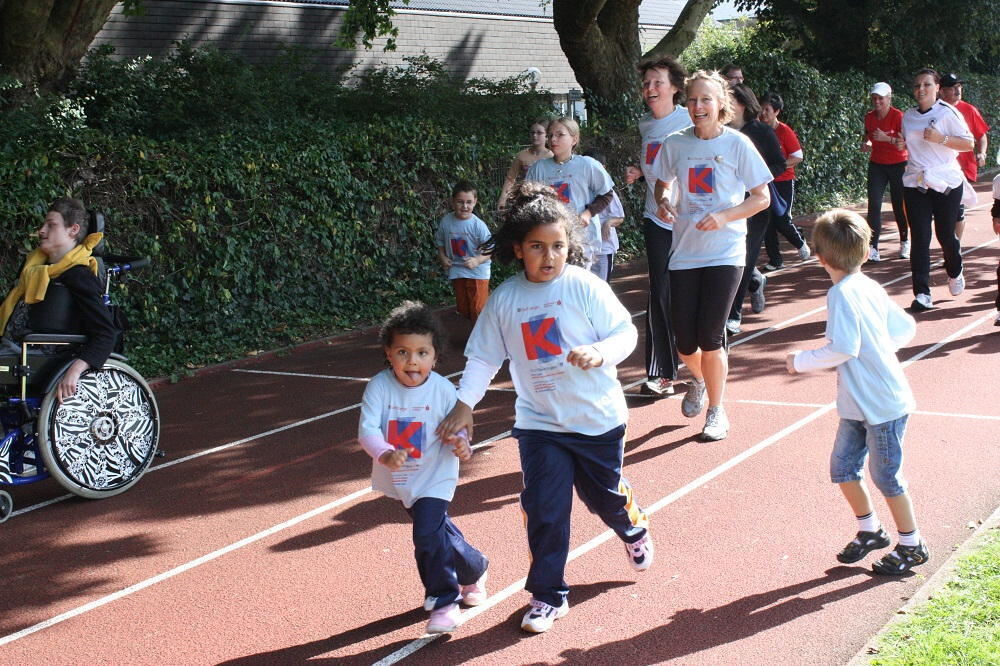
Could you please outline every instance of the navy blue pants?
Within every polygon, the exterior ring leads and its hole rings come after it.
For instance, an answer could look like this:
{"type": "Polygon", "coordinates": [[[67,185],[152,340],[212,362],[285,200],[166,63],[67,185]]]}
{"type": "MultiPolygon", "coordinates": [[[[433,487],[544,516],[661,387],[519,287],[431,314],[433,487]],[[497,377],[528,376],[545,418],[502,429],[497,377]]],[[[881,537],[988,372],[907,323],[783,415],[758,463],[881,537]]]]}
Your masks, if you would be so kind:
{"type": "Polygon", "coordinates": [[[583,503],[625,542],[634,543],[645,535],[649,519],[635,502],[630,486],[621,474],[623,458],[625,426],[619,426],[603,434],[595,436],[516,428],[511,432],[518,441],[524,485],[520,502],[526,518],[529,547],[532,557],[526,587],[535,599],[556,607],[560,607],[569,590],[564,575],[569,550],[570,520],[574,485],[583,503]]]}
{"type": "Polygon", "coordinates": [[[413,521],[413,534],[414,552],[419,574],[427,596],[437,597],[436,609],[455,602],[458,598],[460,585],[470,585],[478,580],[488,567],[488,560],[482,553],[469,544],[447,514],[449,502],[439,498],[420,498],[407,510],[413,521]]]}

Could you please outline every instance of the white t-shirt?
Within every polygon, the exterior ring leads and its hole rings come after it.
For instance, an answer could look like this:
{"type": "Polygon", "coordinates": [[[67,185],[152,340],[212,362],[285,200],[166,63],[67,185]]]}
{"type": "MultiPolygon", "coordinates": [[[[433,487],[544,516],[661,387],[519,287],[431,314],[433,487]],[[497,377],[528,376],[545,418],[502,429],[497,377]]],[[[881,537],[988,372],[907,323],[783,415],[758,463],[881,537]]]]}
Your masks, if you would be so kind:
{"type": "Polygon", "coordinates": [[[961,187],[966,180],[957,159],[958,153],[953,149],[924,139],[923,134],[926,127],[933,127],[943,134],[972,140],[972,135],[963,116],[955,107],[939,100],[925,113],[921,113],[917,107],[910,108],[903,115],[902,132],[907,144],[908,160],[903,176],[904,187],[931,189],[942,193],[949,188],[961,187]]]}
{"type": "Polygon", "coordinates": [[[896,355],[896,351],[915,336],[916,322],[895,303],[878,283],[859,272],[849,275],[833,286],[827,294],[828,319],[825,334],[828,344],[817,350],[798,352],[793,360],[797,372],[836,366],[838,374],[838,412],[842,418],[866,421],[873,425],[897,419],[915,409],[914,397],[896,355]]]}
{"type": "Polygon", "coordinates": [[[646,189],[644,216],[663,228],[670,230],[673,226],[672,222],[661,220],[656,214],[658,206],[654,196],[656,180],[656,171],[655,162],[659,156],[662,143],[668,135],[686,128],[692,125],[688,111],[682,107],[675,107],[674,111],[662,118],[656,119],[649,112],[639,120],[639,129],[642,141],[642,151],[640,157],[640,167],[645,179],[646,189]]]}
{"type": "Polygon", "coordinates": [[[359,438],[368,435],[380,435],[392,446],[409,450],[407,462],[395,472],[373,460],[372,487],[390,497],[398,499],[409,509],[417,499],[428,497],[451,501],[459,476],[459,461],[449,446],[444,446],[434,431],[456,403],[456,391],[454,385],[436,372],[431,372],[424,384],[417,387],[406,387],[396,380],[392,370],[387,368],[373,377],[366,388],[362,401],[359,428],[359,438]]]}
{"type": "Polygon", "coordinates": [[[459,387],[459,399],[472,408],[482,398],[490,380],[507,359],[510,363],[510,371],[517,394],[515,426],[519,428],[599,435],[627,422],[628,413],[616,366],[636,348],[637,332],[630,315],[607,283],[579,266],[566,265],[561,275],[548,282],[537,283],[527,280],[523,272],[510,277],[492,293],[472,332],[465,351],[468,362],[459,387]],[[605,359],[600,367],[582,370],[566,362],[569,350],[582,345],[593,345],[605,359]],[[469,373],[472,364],[486,366],[484,373],[469,373]]]}
{"type": "MultiPolygon", "coordinates": [[[[574,154],[567,162],[560,164],[552,158],[537,160],[528,170],[524,180],[539,182],[552,186],[556,191],[561,200],[579,215],[596,198],[612,190],[614,185],[610,176],[600,163],[589,157],[574,154]]],[[[602,241],[599,215],[593,215],[586,231],[584,242],[592,254],[600,251],[602,241]]]]}
{"type": "Polygon", "coordinates": [[[694,228],[707,214],[731,208],[743,202],[747,191],[773,180],[771,172],[750,139],[742,133],[724,126],[721,135],[704,141],[695,135],[692,127],[667,136],[660,151],[655,178],[672,184],[671,189],[677,196],[677,218],[674,222],[672,245],[669,263],[671,271],[713,266],[745,266],[746,219],[734,220],[717,230],[703,231],[694,228]]]}
{"type": "Polygon", "coordinates": [[[488,260],[473,269],[466,268],[462,262],[463,259],[480,254],[478,248],[490,238],[491,234],[485,223],[475,215],[461,221],[451,212],[441,218],[435,237],[435,242],[438,247],[444,248],[445,253],[452,263],[448,273],[448,279],[464,278],[486,280],[490,279],[490,261],[488,260]]]}

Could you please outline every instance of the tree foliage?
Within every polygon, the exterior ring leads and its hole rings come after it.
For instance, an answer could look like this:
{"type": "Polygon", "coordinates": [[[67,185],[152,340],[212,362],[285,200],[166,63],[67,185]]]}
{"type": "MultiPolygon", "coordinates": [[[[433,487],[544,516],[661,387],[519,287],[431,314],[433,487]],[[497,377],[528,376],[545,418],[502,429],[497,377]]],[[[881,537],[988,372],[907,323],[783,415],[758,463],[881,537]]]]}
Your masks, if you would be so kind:
{"type": "Polygon", "coordinates": [[[770,48],[779,48],[825,71],[859,70],[879,79],[907,74],[923,66],[933,66],[943,69],[994,73],[1000,64],[1000,13],[995,0],[951,0],[945,4],[937,0],[736,0],[737,8],[754,11],[767,28],[760,33],[770,48]]]}

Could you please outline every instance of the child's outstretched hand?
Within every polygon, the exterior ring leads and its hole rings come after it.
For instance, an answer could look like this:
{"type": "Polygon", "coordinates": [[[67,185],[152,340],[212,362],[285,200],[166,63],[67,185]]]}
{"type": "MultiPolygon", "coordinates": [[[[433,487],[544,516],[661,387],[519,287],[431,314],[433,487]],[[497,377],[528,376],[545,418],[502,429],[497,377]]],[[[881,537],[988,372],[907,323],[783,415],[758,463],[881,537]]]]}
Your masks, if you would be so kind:
{"type": "Polygon", "coordinates": [[[468,461],[472,456],[472,450],[467,431],[463,430],[457,434],[448,442],[452,447],[454,455],[462,462],[468,461]]]}
{"type": "Polygon", "coordinates": [[[472,409],[467,405],[459,400],[445,418],[441,421],[436,430],[436,433],[443,442],[452,443],[453,438],[457,436],[463,429],[467,434],[467,438],[471,439],[473,431],[472,409]]]}
{"type": "Polygon", "coordinates": [[[379,458],[380,463],[392,471],[400,469],[407,459],[408,455],[407,451],[402,449],[397,449],[392,451],[388,451],[382,454],[379,458]]]}
{"type": "Polygon", "coordinates": [[[796,354],[795,352],[791,352],[786,355],[786,368],[789,374],[799,374],[796,370],[794,365],[794,361],[796,354]]]}
{"type": "Polygon", "coordinates": [[[600,367],[603,363],[603,357],[594,346],[584,345],[572,349],[567,356],[567,362],[574,366],[584,370],[596,367],[600,367]]]}

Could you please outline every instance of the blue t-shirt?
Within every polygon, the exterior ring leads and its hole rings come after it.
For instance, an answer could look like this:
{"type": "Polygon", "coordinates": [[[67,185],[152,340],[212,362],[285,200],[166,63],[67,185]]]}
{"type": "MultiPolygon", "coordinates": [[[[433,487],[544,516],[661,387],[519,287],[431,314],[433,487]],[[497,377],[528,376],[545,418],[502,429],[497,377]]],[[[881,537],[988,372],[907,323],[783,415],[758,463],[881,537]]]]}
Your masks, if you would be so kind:
{"type": "Polygon", "coordinates": [[[446,255],[452,262],[448,275],[449,279],[463,278],[485,280],[490,279],[490,261],[488,260],[471,270],[463,265],[463,259],[481,254],[478,248],[490,238],[491,234],[485,223],[475,215],[461,221],[451,212],[442,217],[435,235],[436,246],[443,248],[446,255]]]}

